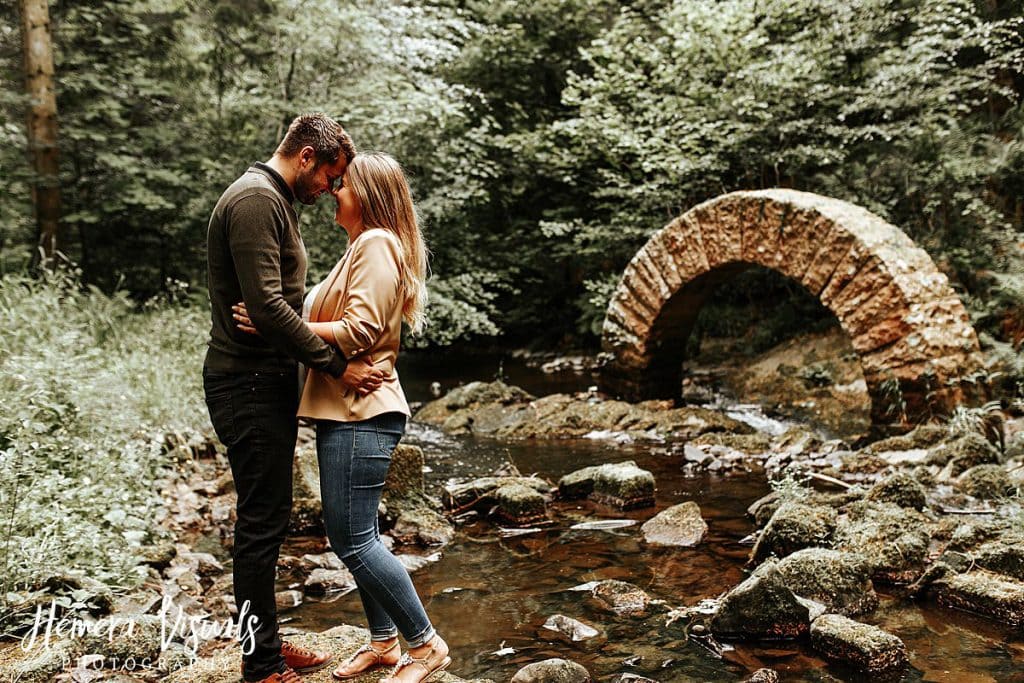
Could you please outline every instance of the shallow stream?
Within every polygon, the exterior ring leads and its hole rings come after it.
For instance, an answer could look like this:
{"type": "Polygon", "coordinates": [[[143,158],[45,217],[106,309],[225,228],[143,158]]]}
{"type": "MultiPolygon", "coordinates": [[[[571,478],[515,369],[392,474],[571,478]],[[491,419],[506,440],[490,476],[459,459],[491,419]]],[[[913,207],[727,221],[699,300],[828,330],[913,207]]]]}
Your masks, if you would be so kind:
{"type": "MultiPolygon", "coordinates": [[[[441,559],[414,573],[414,582],[434,623],[452,646],[453,672],[464,678],[484,677],[506,682],[524,664],[552,657],[572,659],[587,667],[596,680],[618,680],[617,674],[630,673],[666,683],[690,681],[737,681],[763,665],[778,670],[783,681],[858,681],[867,679],[821,660],[800,643],[731,644],[719,655],[695,638],[687,638],[683,622],[667,626],[665,613],[641,619],[616,617],[597,608],[577,586],[596,580],[619,579],[633,583],[672,606],[689,606],[718,595],[742,581],[749,548],[738,542],[754,530],[744,509],[769,490],[763,475],[730,476],[685,475],[676,456],[660,443],[618,443],[612,440],[516,442],[450,437],[414,422],[404,439],[426,450],[428,487],[437,488],[449,479],[483,476],[510,461],[525,475],[535,473],[552,481],[580,467],[629,459],[655,474],[657,507],[624,513],[585,502],[552,506],[555,523],[528,533],[504,536],[494,524],[480,522],[459,526],[456,539],[443,550],[441,559]],[[652,548],[643,543],[639,525],[662,509],[687,500],[697,501],[710,528],[701,545],[691,549],[652,548]],[[587,622],[602,633],[596,639],[574,644],[557,639],[541,625],[555,613],[587,622]],[[603,520],[635,520],[633,526],[606,524],[610,529],[572,529],[575,524],[603,520]]],[[[984,682],[1024,682],[1024,637],[1012,630],[972,616],[905,600],[881,585],[882,606],[860,620],[876,624],[904,639],[913,666],[901,681],[984,682]]],[[[429,356],[408,354],[398,367],[410,401],[431,400],[430,383],[440,382],[442,391],[471,380],[493,380],[497,374],[537,395],[586,389],[591,377],[569,373],[546,375],[518,361],[482,355],[455,364],[429,356]]],[[[321,631],[343,622],[365,626],[357,593],[321,600],[308,599],[303,605],[282,615],[292,627],[321,631]]],[[[754,412],[749,417],[769,429],[773,423],[754,412]]]]}

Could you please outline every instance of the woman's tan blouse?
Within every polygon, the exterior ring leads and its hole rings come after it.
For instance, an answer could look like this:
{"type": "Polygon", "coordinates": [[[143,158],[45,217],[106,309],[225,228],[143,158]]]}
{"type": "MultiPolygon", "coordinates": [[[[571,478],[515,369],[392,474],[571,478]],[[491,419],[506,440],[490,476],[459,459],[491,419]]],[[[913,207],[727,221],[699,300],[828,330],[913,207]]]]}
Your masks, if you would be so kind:
{"type": "Polygon", "coordinates": [[[397,236],[385,229],[368,229],[351,242],[345,254],[321,285],[310,311],[310,322],[332,322],[336,346],[348,360],[367,355],[385,374],[383,386],[364,398],[328,374],[310,369],[307,375],[298,412],[299,416],[348,422],[363,420],[387,412],[396,411],[411,414],[395,368],[400,341],[402,318],[401,273],[402,249],[397,236]]]}

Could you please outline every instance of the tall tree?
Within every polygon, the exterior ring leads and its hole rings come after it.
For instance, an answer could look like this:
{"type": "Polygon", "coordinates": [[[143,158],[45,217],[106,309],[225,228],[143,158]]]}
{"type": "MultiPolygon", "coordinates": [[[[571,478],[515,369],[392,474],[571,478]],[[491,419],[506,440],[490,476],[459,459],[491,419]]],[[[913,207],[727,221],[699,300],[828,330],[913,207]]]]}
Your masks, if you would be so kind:
{"type": "Polygon", "coordinates": [[[47,0],[21,0],[24,63],[28,101],[27,142],[30,158],[35,174],[33,181],[33,202],[38,229],[38,245],[45,261],[49,261],[61,244],[59,229],[60,217],[59,154],[57,135],[57,110],[54,83],[54,65],[47,0]]]}

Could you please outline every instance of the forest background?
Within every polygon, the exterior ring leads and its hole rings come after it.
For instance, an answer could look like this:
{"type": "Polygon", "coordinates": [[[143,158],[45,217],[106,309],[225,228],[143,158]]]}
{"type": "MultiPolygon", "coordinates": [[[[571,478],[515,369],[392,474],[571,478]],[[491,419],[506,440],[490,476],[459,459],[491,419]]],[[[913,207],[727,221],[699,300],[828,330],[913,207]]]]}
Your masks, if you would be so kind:
{"type": "MultiPolygon", "coordinates": [[[[732,190],[784,186],[854,201],[900,227],[930,254],[966,302],[985,349],[1020,388],[1024,373],[1024,0],[639,0],[444,1],[411,3],[391,0],[59,0],[49,3],[57,95],[62,214],[59,248],[74,267],[40,276],[25,123],[27,109],[18,3],[2,0],[0,20],[0,359],[5,410],[0,419],[4,548],[0,621],[29,598],[9,591],[40,588],[54,567],[72,564],[116,585],[134,578],[138,549],[159,534],[150,523],[160,506],[152,434],[206,422],[196,364],[206,335],[205,233],[210,211],[223,189],[253,161],[267,159],[294,115],[318,109],[338,118],[363,150],[385,150],[405,163],[433,253],[429,331],[412,345],[528,345],[538,348],[596,347],[607,301],[626,263],[652,233],[695,204],[732,190]],[[92,509],[99,498],[108,502],[101,519],[92,509]],[[129,482],[111,498],[110,481],[129,482]]],[[[724,288],[699,322],[703,333],[747,335],[754,351],[816,321],[822,313],[790,281],[755,269],[724,288]]],[[[346,247],[329,202],[299,209],[314,282],[327,272],[346,247]]]]}

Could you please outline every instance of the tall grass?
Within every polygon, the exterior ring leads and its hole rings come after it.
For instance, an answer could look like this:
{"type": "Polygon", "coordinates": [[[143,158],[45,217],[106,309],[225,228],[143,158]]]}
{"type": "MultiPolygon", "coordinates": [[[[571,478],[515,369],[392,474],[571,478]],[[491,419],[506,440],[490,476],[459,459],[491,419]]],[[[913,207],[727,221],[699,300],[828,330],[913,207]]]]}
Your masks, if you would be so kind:
{"type": "Polygon", "coordinates": [[[160,436],[170,430],[207,427],[208,420],[202,397],[200,370],[207,326],[206,307],[154,302],[140,308],[123,293],[109,295],[80,285],[73,271],[55,271],[38,278],[10,274],[0,278],[0,437],[0,623],[16,606],[18,594],[36,589],[53,573],[80,573],[118,587],[134,586],[146,573],[137,566],[139,550],[160,533],[154,522],[161,515],[163,504],[157,483],[169,464],[160,436]]]}

